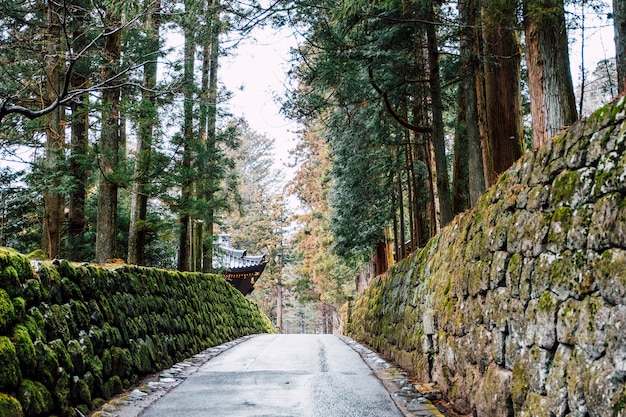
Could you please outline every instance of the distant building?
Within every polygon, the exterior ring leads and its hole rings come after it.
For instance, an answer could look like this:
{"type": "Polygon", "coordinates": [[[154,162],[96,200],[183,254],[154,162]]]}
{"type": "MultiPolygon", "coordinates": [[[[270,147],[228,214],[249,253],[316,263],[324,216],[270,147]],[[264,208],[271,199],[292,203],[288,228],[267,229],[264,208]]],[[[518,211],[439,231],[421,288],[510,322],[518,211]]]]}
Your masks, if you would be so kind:
{"type": "Polygon", "coordinates": [[[248,255],[246,250],[232,248],[232,240],[230,234],[216,234],[214,238],[213,269],[217,272],[221,272],[225,280],[227,281],[245,295],[249,294],[254,290],[254,286],[260,277],[267,263],[265,255],[248,255]]]}

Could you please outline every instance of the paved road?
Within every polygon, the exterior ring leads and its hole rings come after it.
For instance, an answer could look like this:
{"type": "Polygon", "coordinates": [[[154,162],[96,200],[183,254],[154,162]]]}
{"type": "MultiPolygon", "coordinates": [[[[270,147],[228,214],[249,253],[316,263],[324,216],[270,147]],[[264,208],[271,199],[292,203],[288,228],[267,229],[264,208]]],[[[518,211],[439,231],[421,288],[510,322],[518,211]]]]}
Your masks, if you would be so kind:
{"type": "Polygon", "coordinates": [[[359,355],[340,339],[331,335],[260,335],[236,346],[209,361],[177,387],[143,411],[140,417],[173,417],[177,416],[194,417],[281,417],[285,416],[296,417],[394,417],[402,415],[386,390],[359,355]]]}

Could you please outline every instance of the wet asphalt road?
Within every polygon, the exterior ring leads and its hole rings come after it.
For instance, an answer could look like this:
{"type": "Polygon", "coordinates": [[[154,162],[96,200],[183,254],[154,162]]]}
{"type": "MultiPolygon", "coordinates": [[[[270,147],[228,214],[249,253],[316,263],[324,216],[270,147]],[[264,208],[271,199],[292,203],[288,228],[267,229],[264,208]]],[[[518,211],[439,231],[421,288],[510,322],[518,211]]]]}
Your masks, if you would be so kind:
{"type": "Polygon", "coordinates": [[[307,417],[391,417],[402,416],[389,394],[360,356],[340,339],[331,335],[260,335],[235,346],[209,361],[177,387],[143,411],[140,417],[248,417],[307,417]]]}

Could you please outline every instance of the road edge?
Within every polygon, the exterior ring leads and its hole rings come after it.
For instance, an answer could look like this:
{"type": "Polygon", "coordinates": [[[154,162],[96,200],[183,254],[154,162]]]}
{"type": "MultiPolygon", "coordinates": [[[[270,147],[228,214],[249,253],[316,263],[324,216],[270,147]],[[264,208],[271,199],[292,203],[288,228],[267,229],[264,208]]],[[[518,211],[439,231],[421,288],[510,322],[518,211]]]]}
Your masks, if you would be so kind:
{"type": "Polygon", "coordinates": [[[340,335],[339,338],[361,356],[364,361],[383,385],[398,408],[405,417],[446,417],[431,401],[418,391],[408,378],[407,373],[400,368],[389,363],[380,357],[377,353],[346,336],[340,335]]]}

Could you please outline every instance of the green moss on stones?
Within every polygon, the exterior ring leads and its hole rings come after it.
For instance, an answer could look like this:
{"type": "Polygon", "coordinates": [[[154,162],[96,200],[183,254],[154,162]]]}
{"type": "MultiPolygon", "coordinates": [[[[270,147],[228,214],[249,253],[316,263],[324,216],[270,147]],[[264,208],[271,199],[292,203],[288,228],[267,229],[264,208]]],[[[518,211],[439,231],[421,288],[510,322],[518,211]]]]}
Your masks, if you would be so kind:
{"type": "Polygon", "coordinates": [[[35,304],[40,302],[42,298],[42,294],[41,285],[39,280],[34,278],[26,280],[24,285],[23,296],[27,302],[31,305],[35,304]]]}
{"type": "Polygon", "coordinates": [[[19,363],[19,361],[15,347],[10,339],[5,336],[0,336],[0,390],[7,391],[11,391],[18,386],[22,378],[19,363]]]}
{"type": "Polygon", "coordinates": [[[57,406],[61,412],[62,415],[68,417],[76,417],[76,411],[70,401],[70,376],[66,371],[61,371],[55,385],[53,393],[57,406]]]}
{"type": "Polygon", "coordinates": [[[21,384],[18,391],[18,399],[22,406],[25,416],[29,417],[44,416],[49,415],[54,407],[54,402],[53,397],[49,390],[44,385],[37,381],[25,379],[21,384]]]}
{"type": "Polygon", "coordinates": [[[12,340],[15,347],[17,356],[23,372],[27,375],[33,375],[36,364],[35,355],[35,349],[27,328],[22,325],[16,325],[13,330],[13,336],[12,340]]]}
{"type": "Polygon", "coordinates": [[[3,332],[10,328],[13,321],[15,317],[15,308],[9,294],[4,289],[0,288],[0,332],[3,332]]]}
{"type": "Polygon", "coordinates": [[[15,398],[9,395],[0,392],[0,416],[5,417],[24,417],[23,409],[19,401],[15,398]]]}
{"type": "Polygon", "coordinates": [[[41,381],[44,385],[50,389],[52,389],[59,371],[59,363],[55,353],[48,345],[40,341],[36,341],[34,344],[35,348],[36,364],[36,369],[35,371],[39,381],[41,381]]]}
{"type": "Polygon", "coordinates": [[[33,341],[38,340],[44,340],[44,335],[45,321],[43,316],[39,310],[35,307],[32,307],[22,323],[28,331],[30,336],[33,341]]]}
{"type": "Polygon", "coordinates": [[[70,396],[71,401],[76,404],[82,404],[91,405],[91,391],[88,383],[83,379],[75,379],[75,380],[72,384],[70,396]]]}
{"type": "Polygon", "coordinates": [[[102,389],[103,394],[104,398],[108,399],[119,394],[124,390],[121,378],[118,376],[113,376],[107,380],[102,389]]]}

